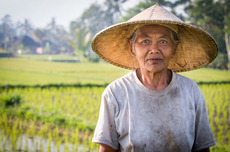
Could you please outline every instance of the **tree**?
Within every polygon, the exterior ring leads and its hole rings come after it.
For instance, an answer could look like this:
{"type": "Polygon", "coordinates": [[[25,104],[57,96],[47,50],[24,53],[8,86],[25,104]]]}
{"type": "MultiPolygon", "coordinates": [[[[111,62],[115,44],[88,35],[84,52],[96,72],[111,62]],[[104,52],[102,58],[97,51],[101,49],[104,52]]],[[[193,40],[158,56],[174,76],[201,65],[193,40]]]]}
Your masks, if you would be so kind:
{"type": "MultiPolygon", "coordinates": [[[[185,4],[185,12],[189,15],[188,19],[191,23],[200,27],[212,35],[215,39],[216,40],[219,47],[219,50],[221,54],[228,54],[228,58],[229,70],[230,68],[230,17],[230,9],[229,11],[230,5],[230,1],[228,0],[193,0],[195,1],[187,0],[177,0],[174,4],[175,6],[183,4],[185,4]]],[[[227,61],[223,59],[218,61],[227,61]]]]}
{"type": "Polygon", "coordinates": [[[103,5],[99,5],[98,3],[91,4],[89,8],[84,11],[80,18],[79,17],[76,21],[72,21],[70,25],[70,30],[73,34],[77,28],[82,28],[80,29],[84,30],[88,28],[91,32],[91,38],[98,32],[103,29],[111,25],[116,23],[121,16],[122,9],[122,5],[128,0],[106,0],[104,4],[103,5]]]}
{"type": "Polygon", "coordinates": [[[68,36],[66,31],[65,30],[62,26],[57,26],[55,29],[55,34],[52,36],[54,36],[53,39],[54,37],[55,47],[53,49],[60,51],[64,51],[66,50],[66,46],[68,42],[69,36],[68,36]]]}
{"type": "Polygon", "coordinates": [[[122,17],[119,21],[119,22],[123,22],[128,20],[130,19],[137,14],[150,7],[154,4],[158,3],[159,4],[163,6],[174,8],[170,6],[174,5],[169,1],[165,0],[146,0],[141,2],[136,6],[134,7],[129,9],[126,11],[126,15],[122,17]]]}
{"type": "Polygon", "coordinates": [[[50,23],[48,23],[45,29],[47,37],[51,40],[58,43],[64,34],[65,32],[66,34],[66,32],[62,26],[61,25],[57,25],[56,22],[55,18],[52,18],[50,23]]]}
{"type": "Polygon", "coordinates": [[[40,44],[44,47],[48,48],[50,49],[46,49],[46,53],[57,53],[63,51],[65,51],[67,46],[66,46],[68,42],[68,38],[66,30],[61,25],[57,25],[56,22],[55,18],[52,18],[50,23],[48,23],[46,27],[43,29],[39,29],[35,30],[34,35],[35,35],[37,39],[39,39],[40,44]],[[46,46],[50,45],[49,46],[49,47],[46,46]]]}
{"type": "Polygon", "coordinates": [[[20,35],[26,35],[30,36],[32,33],[34,29],[31,23],[27,18],[26,20],[25,18],[24,23],[22,23],[18,22],[18,27],[17,27],[20,32],[20,35]]]}
{"type": "Polygon", "coordinates": [[[224,7],[223,12],[224,10],[224,24],[225,40],[226,48],[228,55],[228,70],[230,70],[230,14],[229,7],[230,9],[230,4],[229,0],[221,0],[218,2],[222,3],[223,7],[224,7]]]}
{"type": "Polygon", "coordinates": [[[108,25],[112,25],[116,23],[117,23],[118,19],[122,16],[122,12],[123,8],[122,9],[122,4],[126,2],[128,0],[106,0],[104,4],[106,6],[105,9],[105,13],[102,15],[104,15],[103,18],[105,18],[107,22],[108,25]]]}
{"type": "Polygon", "coordinates": [[[74,31],[74,40],[69,40],[69,44],[74,48],[76,54],[79,58],[83,58],[84,55],[86,57],[89,56],[89,51],[86,50],[90,47],[91,40],[90,36],[91,34],[89,29],[81,30],[83,29],[79,28],[74,31]]]}
{"type": "Polygon", "coordinates": [[[89,7],[89,8],[84,11],[80,18],[79,17],[76,21],[72,21],[70,27],[71,34],[72,33],[74,33],[76,29],[80,28],[80,29],[84,31],[84,30],[88,28],[91,31],[92,35],[96,35],[95,34],[106,26],[106,21],[102,17],[104,12],[102,8],[99,4],[95,3],[89,7]]]}
{"type": "Polygon", "coordinates": [[[56,21],[55,18],[52,18],[50,23],[48,23],[45,29],[52,31],[56,29],[57,27],[56,21]]]}
{"type": "Polygon", "coordinates": [[[1,19],[2,23],[1,33],[3,33],[3,38],[4,50],[7,50],[9,43],[12,41],[14,34],[13,24],[11,20],[11,16],[7,14],[8,15],[6,15],[1,19]]]}
{"type": "Polygon", "coordinates": [[[44,42],[47,38],[47,33],[45,29],[36,29],[35,31],[34,29],[33,36],[37,42],[39,42],[42,46],[43,44],[43,40],[44,42]]]}

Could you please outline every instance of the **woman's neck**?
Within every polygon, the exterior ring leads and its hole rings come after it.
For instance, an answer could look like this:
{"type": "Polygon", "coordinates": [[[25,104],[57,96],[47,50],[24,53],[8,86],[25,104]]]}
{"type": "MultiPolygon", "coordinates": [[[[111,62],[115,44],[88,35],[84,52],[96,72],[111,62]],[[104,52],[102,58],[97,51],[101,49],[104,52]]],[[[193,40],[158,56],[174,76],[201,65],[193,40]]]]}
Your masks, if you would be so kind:
{"type": "Polygon", "coordinates": [[[163,89],[168,86],[168,85],[171,81],[172,77],[172,73],[171,71],[167,69],[159,72],[151,72],[144,70],[143,70],[139,68],[138,70],[137,68],[137,76],[141,83],[148,88],[152,90],[159,90],[163,89]]]}

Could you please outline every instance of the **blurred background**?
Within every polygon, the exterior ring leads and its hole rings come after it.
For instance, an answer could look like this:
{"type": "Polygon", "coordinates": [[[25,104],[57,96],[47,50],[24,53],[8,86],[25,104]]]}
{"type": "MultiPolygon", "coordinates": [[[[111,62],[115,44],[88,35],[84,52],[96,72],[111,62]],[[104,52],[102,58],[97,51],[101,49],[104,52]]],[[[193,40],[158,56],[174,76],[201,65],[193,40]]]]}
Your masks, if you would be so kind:
{"type": "Polygon", "coordinates": [[[101,60],[91,49],[91,40],[97,32],[113,24],[125,21],[147,8],[157,3],[161,5],[179,17],[183,21],[200,27],[212,35],[219,46],[219,52],[217,57],[212,63],[205,67],[197,70],[179,73],[197,82],[205,96],[210,123],[217,145],[211,148],[211,151],[230,151],[230,78],[230,0],[86,0],[82,1],[76,0],[9,0],[5,1],[1,0],[0,5],[0,151],[56,151],[60,152],[71,151],[98,151],[98,145],[91,142],[99,111],[101,95],[106,86],[116,79],[131,71],[118,68],[101,60]]]}

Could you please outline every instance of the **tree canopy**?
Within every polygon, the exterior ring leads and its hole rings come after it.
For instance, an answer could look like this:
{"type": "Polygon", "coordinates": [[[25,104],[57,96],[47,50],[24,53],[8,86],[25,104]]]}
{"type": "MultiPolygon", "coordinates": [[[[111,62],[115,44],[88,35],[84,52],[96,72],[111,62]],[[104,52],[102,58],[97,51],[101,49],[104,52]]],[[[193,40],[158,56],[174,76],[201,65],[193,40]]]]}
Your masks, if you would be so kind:
{"type": "Polygon", "coordinates": [[[19,36],[27,35],[31,36],[41,44],[41,46],[45,46],[48,42],[51,46],[51,50],[61,50],[70,46],[76,50],[84,52],[90,50],[90,41],[97,32],[116,23],[126,21],[145,9],[157,3],[165,7],[184,21],[200,27],[212,35],[216,41],[219,47],[219,54],[217,58],[210,67],[230,69],[230,64],[226,65],[230,60],[230,0],[142,0],[135,6],[124,11],[123,4],[130,0],[104,0],[104,3],[100,4],[96,2],[91,4],[81,15],[80,17],[75,20],[71,21],[68,32],[61,26],[56,24],[55,18],[52,18],[50,23],[44,28],[35,29],[29,20],[25,19],[23,23],[18,22],[16,26],[13,25],[10,15],[6,15],[1,19],[0,28],[0,41],[6,50],[8,47],[10,42],[12,42],[15,36],[19,36]],[[181,14],[182,9],[178,11],[178,8],[182,8],[187,15],[181,14]]]}

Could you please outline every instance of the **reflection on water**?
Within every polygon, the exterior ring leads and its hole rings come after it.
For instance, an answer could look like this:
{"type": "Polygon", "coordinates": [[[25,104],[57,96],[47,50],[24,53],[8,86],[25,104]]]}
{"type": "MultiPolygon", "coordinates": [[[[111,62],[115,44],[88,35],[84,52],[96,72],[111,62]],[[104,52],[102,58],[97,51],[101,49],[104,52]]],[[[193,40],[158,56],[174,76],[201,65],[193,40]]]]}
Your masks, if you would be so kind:
{"type": "Polygon", "coordinates": [[[6,134],[2,133],[4,132],[0,130],[0,151],[2,152],[6,151],[8,152],[15,151],[20,152],[18,151],[35,152],[96,152],[96,149],[92,150],[91,151],[87,144],[82,143],[80,144],[76,144],[66,143],[62,141],[62,143],[60,143],[60,140],[56,142],[47,138],[42,138],[38,136],[30,137],[24,134],[18,135],[17,136],[11,135],[6,136],[6,134]]]}

